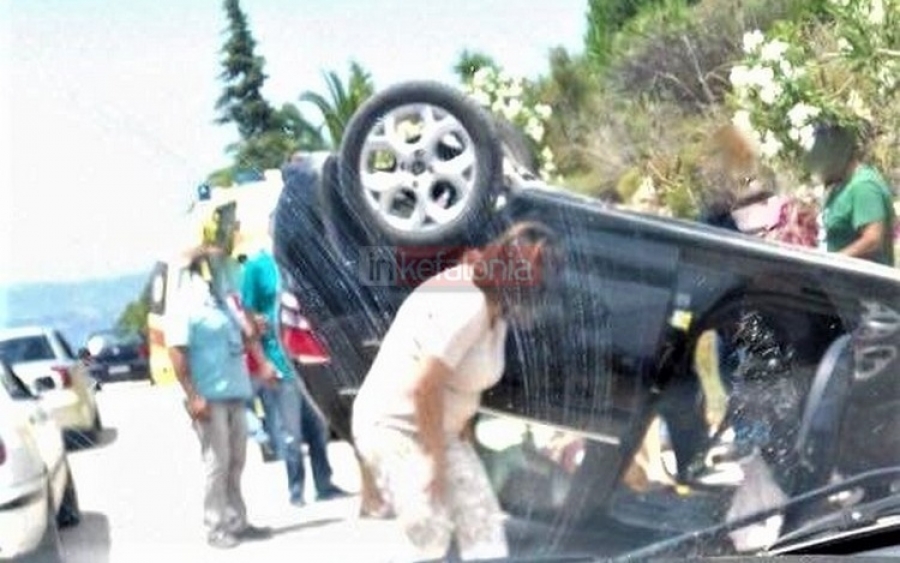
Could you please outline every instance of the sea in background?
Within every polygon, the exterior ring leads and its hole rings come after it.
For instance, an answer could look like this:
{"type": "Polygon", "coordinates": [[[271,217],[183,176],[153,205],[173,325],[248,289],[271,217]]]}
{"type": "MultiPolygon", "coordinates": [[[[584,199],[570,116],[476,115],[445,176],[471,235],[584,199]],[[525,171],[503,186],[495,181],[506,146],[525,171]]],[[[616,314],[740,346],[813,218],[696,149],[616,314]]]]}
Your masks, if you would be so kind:
{"type": "Polygon", "coordinates": [[[0,326],[11,327],[30,325],[40,325],[56,328],[64,335],[74,349],[84,345],[89,335],[93,332],[114,327],[121,313],[130,302],[138,298],[150,275],[149,271],[113,277],[72,282],[47,282],[18,284],[0,287],[0,326]]]}

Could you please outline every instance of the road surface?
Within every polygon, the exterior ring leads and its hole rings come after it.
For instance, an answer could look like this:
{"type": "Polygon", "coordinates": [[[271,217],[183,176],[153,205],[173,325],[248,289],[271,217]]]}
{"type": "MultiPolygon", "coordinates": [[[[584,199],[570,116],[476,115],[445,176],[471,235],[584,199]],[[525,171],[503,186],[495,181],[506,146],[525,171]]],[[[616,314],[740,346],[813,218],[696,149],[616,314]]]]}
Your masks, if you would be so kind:
{"type": "MultiPolygon", "coordinates": [[[[250,442],[243,482],[251,523],[274,528],[274,537],[264,541],[243,543],[233,550],[215,550],[206,545],[202,519],[203,470],[198,442],[183,407],[179,387],[126,383],[106,385],[97,397],[106,430],[96,445],[70,452],[70,463],[75,477],[83,518],[79,526],[61,531],[67,563],[129,563],[146,561],[172,563],[215,563],[278,561],[286,557],[309,563],[376,563],[389,560],[404,545],[395,521],[358,518],[359,495],[327,502],[311,502],[315,497],[311,472],[307,470],[307,506],[299,509],[289,504],[284,465],[280,462],[264,463],[259,447],[250,442]]],[[[558,530],[527,520],[509,520],[507,530],[513,552],[532,556],[556,552],[614,554],[632,549],[650,538],[609,519],[595,519],[588,534],[577,534],[564,541],[558,530]]],[[[349,446],[342,441],[329,445],[335,484],[355,494],[359,489],[359,471],[349,446]]]]}
{"type": "MultiPolygon", "coordinates": [[[[198,442],[185,415],[178,387],[137,384],[107,385],[97,396],[106,430],[96,446],[70,452],[70,462],[76,481],[83,517],[81,525],[61,532],[67,561],[74,563],[127,563],[145,561],[237,562],[294,559],[306,562],[372,562],[386,559],[399,542],[391,522],[356,518],[359,496],[319,503],[310,502],[314,497],[312,477],[308,470],[307,507],[296,508],[289,504],[284,467],[280,462],[264,463],[259,448],[251,443],[244,478],[244,492],[252,523],[272,527],[276,535],[270,540],[243,544],[227,552],[207,547],[202,522],[202,491],[203,473],[198,442]]],[[[358,472],[349,445],[337,441],[329,446],[336,484],[350,491],[358,492],[358,472]]]]}

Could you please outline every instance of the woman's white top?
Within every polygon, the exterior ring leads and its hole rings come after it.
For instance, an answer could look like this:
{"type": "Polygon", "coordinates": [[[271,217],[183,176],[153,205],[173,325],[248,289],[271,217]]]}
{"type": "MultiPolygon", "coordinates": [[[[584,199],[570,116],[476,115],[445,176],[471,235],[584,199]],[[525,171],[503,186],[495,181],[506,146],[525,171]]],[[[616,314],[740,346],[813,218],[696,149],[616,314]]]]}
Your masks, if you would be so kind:
{"type": "Polygon", "coordinates": [[[380,350],[354,402],[353,425],[355,430],[368,428],[375,424],[382,424],[415,432],[413,392],[420,372],[420,361],[426,357],[438,358],[454,372],[444,388],[444,428],[447,433],[459,434],[478,409],[482,392],[496,384],[501,377],[504,369],[507,323],[498,317],[491,328],[489,309],[485,295],[472,281],[472,267],[459,264],[426,281],[412,292],[401,306],[381,345],[380,350]]]}

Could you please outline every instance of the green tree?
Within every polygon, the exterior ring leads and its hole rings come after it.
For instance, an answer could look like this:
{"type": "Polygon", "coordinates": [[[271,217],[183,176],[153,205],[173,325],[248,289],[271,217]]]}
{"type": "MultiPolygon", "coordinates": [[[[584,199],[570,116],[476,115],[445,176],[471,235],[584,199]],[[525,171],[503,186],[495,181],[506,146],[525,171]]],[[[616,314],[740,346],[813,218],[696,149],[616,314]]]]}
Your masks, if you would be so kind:
{"type": "Polygon", "coordinates": [[[149,283],[142,291],[140,296],[125,307],[116,322],[116,328],[130,331],[134,331],[139,333],[146,337],[148,331],[147,322],[150,309],[150,288],[149,283]]]}
{"type": "Polygon", "coordinates": [[[494,59],[485,53],[477,51],[470,51],[467,49],[460,54],[458,62],[454,65],[453,69],[459,78],[461,83],[465,84],[471,81],[474,75],[479,69],[487,67],[495,71],[499,71],[500,67],[494,59]]]}
{"type": "Polygon", "coordinates": [[[264,72],[265,59],[255,54],[256,42],[251,33],[246,15],[241,9],[239,0],[224,0],[224,7],[229,23],[227,32],[228,38],[222,49],[224,57],[222,62],[223,70],[219,78],[225,82],[225,89],[215,105],[220,114],[216,122],[220,124],[234,123],[244,141],[277,129],[276,112],[262,95],[262,88],[267,77],[264,72]]]}
{"type": "MultiPolygon", "coordinates": [[[[306,91],[300,95],[299,100],[314,105],[322,117],[328,136],[327,141],[331,147],[339,146],[347,124],[356,111],[374,92],[375,88],[370,74],[360,65],[356,62],[352,62],[346,84],[334,70],[323,74],[327,88],[327,96],[311,91],[306,91]]],[[[308,134],[309,130],[303,129],[308,134]]]]}
{"type": "MultiPolygon", "coordinates": [[[[618,33],[623,30],[630,21],[635,18],[645,9],[658,8],[671,2],[673,0],[589,0],[588,4],[587,21],[587,29],[585,37],[585,54],[592,63],[600,68],[605,67],[609,61],[612,54],[615,39],[618,33]]],[[[676,0],[675,3],[689,5],[697,4],[700,0],[676,0]]]]}

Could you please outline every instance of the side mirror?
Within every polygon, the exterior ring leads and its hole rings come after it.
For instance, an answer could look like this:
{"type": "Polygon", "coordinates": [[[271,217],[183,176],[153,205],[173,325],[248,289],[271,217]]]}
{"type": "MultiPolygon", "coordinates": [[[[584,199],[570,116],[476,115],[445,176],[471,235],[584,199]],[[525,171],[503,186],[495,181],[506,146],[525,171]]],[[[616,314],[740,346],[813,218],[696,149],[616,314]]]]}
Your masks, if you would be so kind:
{"type": "Polygon", "coordinates": [[[85,362],[87,362],[91,360],[91,353],[85,348],[80,348],[77,353],[77,357],[81,360],[85,362]]]}

